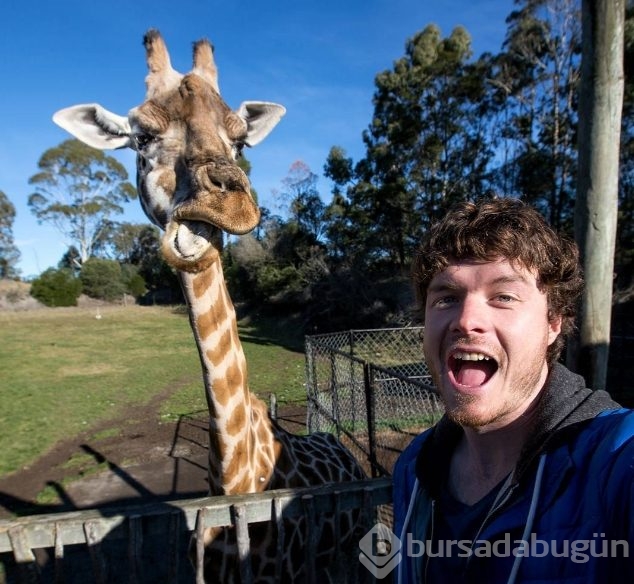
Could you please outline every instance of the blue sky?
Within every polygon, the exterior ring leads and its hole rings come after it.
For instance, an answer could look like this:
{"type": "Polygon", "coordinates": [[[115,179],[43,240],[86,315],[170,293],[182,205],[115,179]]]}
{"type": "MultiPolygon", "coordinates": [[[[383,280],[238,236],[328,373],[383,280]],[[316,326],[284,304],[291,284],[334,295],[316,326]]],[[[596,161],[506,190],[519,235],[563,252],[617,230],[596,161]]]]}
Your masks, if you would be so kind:
{"type": "MultiPolygon", "coordinates": [[[[190,69],[192,42],[203,37],[213,41],[221,92],[227,104],[236,109],[243,100],[275,101],[286,106],[287,114],[269,137],[246,154],[252,165],[251,179],[262,204],[279,213],[281,183],[294,161],[303,160],[319,177],[318,188],[327,201],[331,185],[321,174],[329,149],[335,145],[343,147],[356,162],[364,155],[361,134],[371,121],[374,77],[403,55],[406,40],[432,22],[438,25],[446,37],[456,25],[463,25],[472,35],[474,54],[500,50],[506,30],[505,19],[513,9],[513,0],[396,0],[242,1],[188,0],[112,0],[108,2],[23,0],[4,3],[2,10],[3,33],[0,37],[0,60],[2,138],[0,142],[0,188],[17,208],[13,234],[22,256],[19,265],[23,278],[35,275],[57,263],[69,245],[53,227],[37,224],[26,203],[32,190],[27,180],[37,172],[37,163],[43,152],[70,137],[50,120],[56,110],[79,103],[97,102],[121,116],[143,101],[146,66],[142,38],[148,28],[159,28],[167,44],[174,67],[184,73],[190,69]]],[[[136,200],[116,219],[138,223],[147,222],[136,200]]],[[[134,159],[131,151],[112,151],[113,155],[125,165],[134,184],[134,159]]]]}

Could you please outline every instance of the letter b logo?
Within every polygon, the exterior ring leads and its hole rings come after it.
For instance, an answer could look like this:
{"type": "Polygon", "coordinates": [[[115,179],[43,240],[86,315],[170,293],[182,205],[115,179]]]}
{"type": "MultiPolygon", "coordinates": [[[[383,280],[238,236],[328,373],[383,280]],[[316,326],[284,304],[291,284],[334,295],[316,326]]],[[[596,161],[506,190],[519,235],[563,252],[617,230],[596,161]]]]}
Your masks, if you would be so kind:
{"type": "Polygon", "coordinates": [[[389,574],[400,561],[402,556],[400,552],[401,544],[400,539],[385,525],[381,523],[377,523],[359,542],[359,546],[361,550],[359,557],[360,562],[378,579],[383,579],[389,574]]]}

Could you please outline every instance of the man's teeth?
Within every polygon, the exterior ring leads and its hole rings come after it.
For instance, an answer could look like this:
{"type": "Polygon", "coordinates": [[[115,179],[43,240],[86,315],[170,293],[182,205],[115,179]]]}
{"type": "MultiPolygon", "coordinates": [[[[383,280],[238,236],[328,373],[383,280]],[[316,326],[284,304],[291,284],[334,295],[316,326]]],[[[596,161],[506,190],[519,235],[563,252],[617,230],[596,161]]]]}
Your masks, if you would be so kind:
{"type": "Polygon", "coordinates": [[[468,361],[480,361],[484,360],[487,361],[491,359],[490,357],[481,353],[456,352],[453,357],[456,359],[468,361]]]}

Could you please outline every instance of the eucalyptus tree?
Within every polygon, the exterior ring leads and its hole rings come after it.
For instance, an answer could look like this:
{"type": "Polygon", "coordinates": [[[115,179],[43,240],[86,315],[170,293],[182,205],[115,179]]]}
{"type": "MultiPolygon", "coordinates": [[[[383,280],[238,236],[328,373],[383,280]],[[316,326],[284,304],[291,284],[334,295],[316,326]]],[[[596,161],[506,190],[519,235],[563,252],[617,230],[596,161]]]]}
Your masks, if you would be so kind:
{"type": "Polygon", "coordinates": [[[110,258],[115,260],[122,264],[133,264],[132,258],[136,253],[139,247],[139,241],[143,236],[149,225],[148,223],[142,223],[138,224],[127,222],[120,222],[110,221],[104,224],[104,235],[94,249],[96,257],[110,258]]]}
{"type": "Polygon", "coordinates": [[[28,205],[38,221],[50,223],[64,236],[69,245],[74,245],[79,252],[81,264],[92,255],[94,246],[105,236],[111,217],[123,212],[122,204],[136,198],[136,190],[128,181],[128,174],[124,166],[114,158],[71,138],[44,152],[38,163],[39,171],[28,180],[35,188],[35,192],[29,196],[28,205]]]}
{"type": "Polygon", "coordinates": [[[330,150],[324,168],[324,174],[333,182],[332,197],[331,202],[327,205],[325,214],[327,219],[326,232],[329,258],[339,264],[353,264],[359,258],[367,259],[364,242],[370,241],[371,221],[365,210],[351,203],[351,195],[356,189],[358,183],[355,172],[353,159],[348,157],[344,149],[338,146],[333,146],[330,150]]]}
{"type": "Polygon", "coordinates": [[[554,227],[568,229],[571,233],[576,185],[577,144],[576,140],[578,83],[581,42],[580,13],[580,0],[516,0],[517,9],[507,17],[508,29],[502,52],[494,58],[494,73],[490,80],[492,90],[497,94],[496,101],[502,106],[504,123],[499,129],[501,162],[497,177],[498,185],[504,185],[507,194],[523,197],[540,210],[554,227]]]}
{"type": "MultiPolygon", "coordinates": [[[[404,56],[396,61],[392,69],[381,72],[375,77],[374,110],[372,122],[363,135],[366,151],[365,158],[353,166],[340,150],[332,150],[326,166],[326,172],[349,202],[348,211],[354,215],[347,223],[340,219],[339,233],[344,235],[351,226],[358,230],[368,256],[376,260],[386,259],[401,266],[406,266],[419,233],[456,201],[485,195],[490,192],[487,171],[494,154],[490,142],[488,120],[492,109],[486,92],[487,60],[472,61],[471,40],[464,28],[458,27],[445,39],[436,25],[430,25],[407,41],[404,56]]],[[[339,199],[340,210],[345,207],[339,199]]]]}
{"type": "Polygon", "coordinates": [[[4,192],[0,190],[0,278],[10,278],[18,275],[17,263],[21,254],[15,244],[13,233],[13,225],[16,214],[15,208],[4,192]]]}
{"type": "Polygon", "coordinates": [[[280,194],[283,199],[288,202],[290,221],[296,228],[315,242],[323,241],[325,226],[325,205],[322,200],[317,189],[317,176],[303,161],[299,160],[292,164],[286,177],[282,180],[283,190],[280,194]]]}

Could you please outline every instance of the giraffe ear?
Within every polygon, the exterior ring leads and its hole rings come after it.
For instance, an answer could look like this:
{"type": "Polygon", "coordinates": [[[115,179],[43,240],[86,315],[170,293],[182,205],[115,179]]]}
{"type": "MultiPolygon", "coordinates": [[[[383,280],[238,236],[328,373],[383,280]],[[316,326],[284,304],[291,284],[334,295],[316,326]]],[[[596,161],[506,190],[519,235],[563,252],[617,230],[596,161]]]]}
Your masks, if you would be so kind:
{"type": "Polygon", "coordinates": [[[267,102],[246,101],[242,103],[236,113],[247,122],[247,136],[244,142],[249,146],[254,146],[263,140],[272,130],[277,124],[286,112],[285,108],[278,104],[267,102]]]}
{"type": "Polygon", "coordinates": [[[69,107],[58,111],[53,115],[53,121],[74,136],[88,145],[98,149],[114,149],[130,146],[131,142],[130,136],[131,130],[128,119],[110,112],[97,104],[83,104],[69,107]]]}

